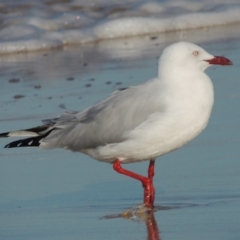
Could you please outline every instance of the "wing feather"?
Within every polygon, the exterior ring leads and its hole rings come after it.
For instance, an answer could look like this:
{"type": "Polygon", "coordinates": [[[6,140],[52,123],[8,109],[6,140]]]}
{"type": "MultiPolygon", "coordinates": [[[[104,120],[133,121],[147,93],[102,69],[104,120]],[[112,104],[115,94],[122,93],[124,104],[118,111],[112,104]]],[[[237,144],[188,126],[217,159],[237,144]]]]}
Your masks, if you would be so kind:
{"type": "Polygon", "coordinates": [[[54,129],[46,138],[41,141],[40,147],[47,149],[50,148],[66,148],[75,151],[81,151],[82,149],[93,148],[111,143],[118,143],[122,141],[124,134],[134,129],[139,125],[148,119],[151,114],[164,111],[164,105],[160,98],[159,89],[156,89],[156,83],[152,85],[150,80],[142,85],[132,87],[119,91],[114,92],[110,97],[83,111],[76,113],[77,112],[66,113],[59,117],[55,122],[54,129]],[[153,93],[149,95],[149,91],[153,93]]]}

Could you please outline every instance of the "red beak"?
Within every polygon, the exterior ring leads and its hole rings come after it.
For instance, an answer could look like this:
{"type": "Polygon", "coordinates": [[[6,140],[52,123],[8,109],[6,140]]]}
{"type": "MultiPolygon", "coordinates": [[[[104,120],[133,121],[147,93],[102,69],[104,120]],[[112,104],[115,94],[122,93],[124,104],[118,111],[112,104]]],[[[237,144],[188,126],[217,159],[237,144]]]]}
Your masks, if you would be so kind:
{"type": "Polygon", "coordinates": [[[216,65],[223,65],[221,66],[229,65],[233,65],[232,61],[231,61],[228,59],[222,56],[213,56],[215,57],[209,60],[204,60],[207,62],[209,62],[209,64],[216,65]]]}

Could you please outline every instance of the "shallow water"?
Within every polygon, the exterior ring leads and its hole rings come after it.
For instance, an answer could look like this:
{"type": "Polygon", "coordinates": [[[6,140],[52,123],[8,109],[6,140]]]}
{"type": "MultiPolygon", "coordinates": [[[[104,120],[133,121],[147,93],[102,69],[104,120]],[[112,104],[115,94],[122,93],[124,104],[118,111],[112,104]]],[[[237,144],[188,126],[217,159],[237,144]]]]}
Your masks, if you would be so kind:
{"type": "MultiPolygon", "coordinates": [[[[134,206],[142,203],[142,189],[139,183],[115,173],[110,165],[93,160],[85,155],[62,150],[45,151],[24,148],[0,150],[0,239],[180,239],[240,239],[240,152],[239,148],[240,138],[239,120],[240,116],[239,99],[240,48],[238,32],[234,29],[219,28],[208,33],[204,30],[157,35],[132,39],[125,39],[82,47],[68,48],[61,51],[42,52],[4,56],[0,57],[0,81],[2,85],[0,91],[0,132],[39,125],[41,119],[57,116],[64,111],[63,107],[75,110],[80,110],[107,96],[115,89],[140,83],[156,75],[157,69],[157,58],[164,47],[173,41],[186,40],[198,43],[211,53],[217,55],[223,55],[231,59],[235,64],[230,67],[213,67],[207,71],[213,81],[215,89],[215,106],[208,126],[205,131],[188,145],[157,160],[155,182],[157,211],[147,220],[115,218],[108,217],[122,212],[134,206]]],[[[148,162],[124,165],[129,169],[145,175],[148,162]]],[[[9,142],[9,139],[0,139],[2,147],[9,142]]]]}

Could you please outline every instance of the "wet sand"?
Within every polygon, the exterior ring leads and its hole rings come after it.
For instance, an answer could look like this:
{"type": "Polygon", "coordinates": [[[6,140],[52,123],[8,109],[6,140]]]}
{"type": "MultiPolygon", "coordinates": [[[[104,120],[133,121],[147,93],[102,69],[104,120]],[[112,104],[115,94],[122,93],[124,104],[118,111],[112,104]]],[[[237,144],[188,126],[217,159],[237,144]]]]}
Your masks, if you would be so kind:
{"type": "MultiPolygon", "coordinates": [[[[134,206],[142,203],[142,187],[138,182],[113,172],[111,165],[96,161],[85,155],[59,149],[48,151],[24,148],[0,150],[0,239],[150,239],[195,239],[240,239],[240,123],[240,109],[239,105],[240,95],[240,45],[236,29],[227,27],[215,29],[147,36],[139,38],[104,42],[92,45],[70,47],[60,51],[39,52],[26,54],[0,56],[0,79],[1,83],[0,96],[0,132],[39,125],[41,119],[54,117],[62,113],[64,109],[81,110],[108,96],[113,90],[142,82],[155,76],[157,71],[157,61],[161,51],[166,45],[179,40],[188,40],[199,44],[213,54],[227,56],[235,64],[231,67],[213,67],[207,70],[208,75],[212,78],[215,90],[215,104],[209,124],[205,131],[185,147],[157,159],[155,182],[157,211],[146,219],[126,219],[114,216],[134,206]]],[[[129,169],[145,175],[148,162],[124,165],[129,169]]],[[[1,139],[2,148],[10,139],[1,139]]]]}

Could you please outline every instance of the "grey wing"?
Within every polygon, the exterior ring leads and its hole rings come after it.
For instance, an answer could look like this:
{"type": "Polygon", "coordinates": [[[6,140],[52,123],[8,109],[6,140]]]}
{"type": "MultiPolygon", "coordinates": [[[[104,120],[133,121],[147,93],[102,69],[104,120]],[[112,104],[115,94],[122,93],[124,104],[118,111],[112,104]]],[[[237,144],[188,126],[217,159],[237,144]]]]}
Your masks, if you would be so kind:
{"type": "Polygon", "coordinates": [[[132,130],[147,119],[151,114],[163,111],[164,105],[160,98],[160,95],[156,96],[156,88],[151,89],[151,85],[149,82],[145,87],[141,85],[114,92],[110,97],[81,112],[69,112],[64,114],[57,119],[55,119],[55,130],[50,133],[45,139],[43,139],[40,146],[43,148],[66,148],[75,151],[81,151],[82,149],[93,148],[111,143],[117,143],[122,141],[125,133],[132,130]],[[153,94],[148,94],[150,90],[153,94]]]}

